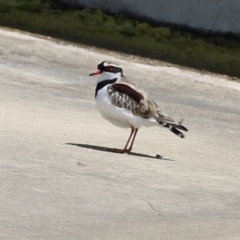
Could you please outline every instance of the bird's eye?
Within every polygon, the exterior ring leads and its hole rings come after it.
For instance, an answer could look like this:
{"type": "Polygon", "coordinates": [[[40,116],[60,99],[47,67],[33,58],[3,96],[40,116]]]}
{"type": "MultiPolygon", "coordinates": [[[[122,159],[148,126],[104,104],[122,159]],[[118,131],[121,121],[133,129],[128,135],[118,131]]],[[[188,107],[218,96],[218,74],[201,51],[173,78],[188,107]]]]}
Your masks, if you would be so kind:
{"type": "Polygon", "coordinates": [[[107,67],[106,68],[107,71],[112,71],[113,69],[113,67],[109,66],[107,67]]]}

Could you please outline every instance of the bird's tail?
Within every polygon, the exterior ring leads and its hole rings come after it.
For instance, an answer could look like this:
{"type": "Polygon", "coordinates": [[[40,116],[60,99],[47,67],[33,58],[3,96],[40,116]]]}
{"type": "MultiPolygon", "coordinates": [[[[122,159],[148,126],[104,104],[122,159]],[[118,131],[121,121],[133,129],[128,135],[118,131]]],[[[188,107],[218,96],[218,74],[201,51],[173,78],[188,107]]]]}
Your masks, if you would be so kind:
{"type": "Polygon", "coordinates": [[[185,131],[188,131],[188,129],[182,125],[181,126],[182,121],[181,121],[178,123],[167,123],[169,122],[158,121],[161,126],[162,124],[162,126],[167,128],[172,132],[181,138],[185,138],[185,135],[180,131],[178,129],[185,131]]]}

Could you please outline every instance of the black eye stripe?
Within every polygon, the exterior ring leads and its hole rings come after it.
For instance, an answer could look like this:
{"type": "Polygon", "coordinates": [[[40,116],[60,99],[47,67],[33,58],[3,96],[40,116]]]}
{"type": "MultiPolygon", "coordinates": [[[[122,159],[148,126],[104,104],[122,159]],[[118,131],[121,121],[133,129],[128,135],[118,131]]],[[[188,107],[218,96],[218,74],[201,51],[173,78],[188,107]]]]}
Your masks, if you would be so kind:
{"type": "Polygon", "coordinates": [[[104,67],[104,71],[111,72],[115,73],[122,72],[122,68],[118,67],[110,66],[106,66],[108,67],[104,67]]]}
{"type": "Polygon", "coordinates": [[[114,67],[110,66],[109,66],[105,67],[106,72],[107,71],[111,71],[114,70],[114,67]]]}
{"type": "Polygon", "coordinates": [[[124,72],[122,70],[122,68],[115,66],[110,66],[112,65],[106,66],[103,65],[107,63],[104,61],[100,63],[98,65],[98,69],[102,71],[116,73],[120,73],[124,72]]]}

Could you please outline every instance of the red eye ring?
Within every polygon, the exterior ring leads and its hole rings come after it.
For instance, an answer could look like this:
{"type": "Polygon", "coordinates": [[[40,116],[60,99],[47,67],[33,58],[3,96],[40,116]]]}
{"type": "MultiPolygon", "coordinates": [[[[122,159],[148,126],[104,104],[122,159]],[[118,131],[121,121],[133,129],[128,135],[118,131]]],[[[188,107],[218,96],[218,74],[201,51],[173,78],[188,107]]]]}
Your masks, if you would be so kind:
{"type": "Polygon", "coordinates": [[[109,66],[107,67],[106,68],[107,71],[112,71],[113,69],[113,67],[109,66]]]}

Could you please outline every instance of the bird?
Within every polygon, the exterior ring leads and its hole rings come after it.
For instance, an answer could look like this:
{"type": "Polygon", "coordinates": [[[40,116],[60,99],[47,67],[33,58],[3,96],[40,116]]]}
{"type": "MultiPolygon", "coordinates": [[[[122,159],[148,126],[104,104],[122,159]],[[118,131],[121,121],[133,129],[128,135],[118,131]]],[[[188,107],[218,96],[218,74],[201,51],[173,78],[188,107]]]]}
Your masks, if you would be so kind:
{"type": "Polygon", "coordinates": [[[155,101],[150,98],[147,93],[139,88],[124,76],[122,67],[111,61],[106,60],[99,63],[96,70],[89,74],[89,76],[98,76],[95,92],[95,97],[97,108],[103,117],[115,126],[123,128],[130,128],[131,130],[129,137],[123,149],[111,149],[117,153],[130,153],[132,149],[137,134],[140,127],[144,126],[148,127],[155,126],[161,126],[166,128],[181,138],[186,136],[179,130],[188,131],[186,127],[182,125],[182,119],[178,122],[174,120],[159,108],[155,101]]]}

